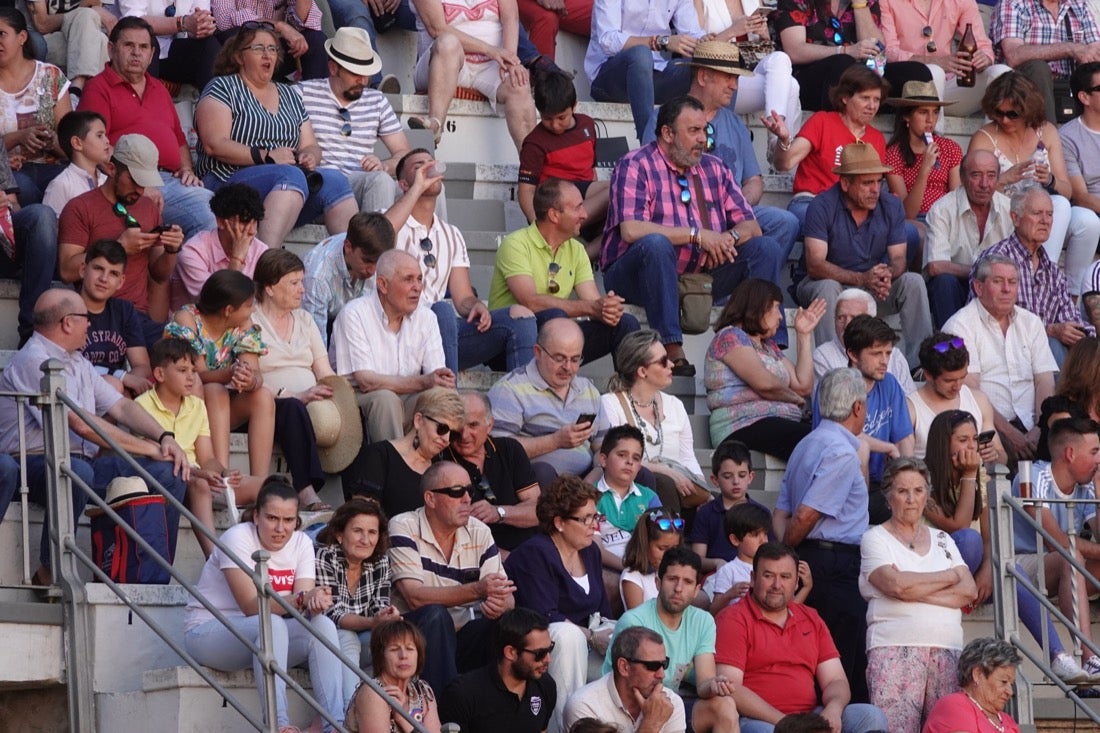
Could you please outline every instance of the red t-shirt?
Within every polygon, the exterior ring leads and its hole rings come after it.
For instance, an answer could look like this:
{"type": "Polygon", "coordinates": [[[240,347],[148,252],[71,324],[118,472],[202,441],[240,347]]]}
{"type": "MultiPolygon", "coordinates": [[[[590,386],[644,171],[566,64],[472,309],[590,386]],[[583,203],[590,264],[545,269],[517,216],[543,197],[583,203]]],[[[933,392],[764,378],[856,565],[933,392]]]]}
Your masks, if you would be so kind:
{"type": "Polygon", "coordinates": [[[520,154],[519,182],[536,185],[551,177],[569,181],[594,181],[595,149],[596,132],[593,119],[587,115],[574,114],[575,126],[561,135],[554,134],[540,124],[524,139],[520,154]]]}
{"type": "MultiPolygon", "coordinates": [[[[84,250],[99,239],[118,239],[125,230],[125,221],[114,213],[112,203],[108,201],[101,189],[97,188],[80,195],[66,204],[59,217],[59,243],[79,245],[84,250]]],[[[140,253],[128,255],[125,270],[125,281],[115,296],[130,301],[139,311],[148,312],[148,279],[149,262],[148,249],[140,253]]],[[[150,198],[143,196],[134,204],[125,208],[141,225],[141,231],[148,232],[161,224],[161,215],[155,204],[150,198]]]]}
{"type": "MultiPolygon", "coordinates": [[[[938,164],[930,171],[919,213],[925,214],[936,201],[948,192],[949,172],[961,164],[962,154],[961,148],[955,141],[934,134],[933,139],[940,149],[938,164]]],[[[924,155],[919,153],[913,166],[906,167],[898,145],[892,145],[887,149],[884,164],[893,168],[893,174],[902,176],[907,192],[914,188],[924,155]]]]}
{"type": "Polygon", "coordinates": [[[717,634],[715,660],[717,664],[727,664],[742,670],[744,674],[743,685],[758,695],[766,702],[784,714],[812,711],[819,704],[815,684],[817,667],[823,662],[840,657],[827,628],[815,610],[795,602],[789,605],[790,617],[783,628],[763,617],[759,606],[750,594],[741,602],[723,609],[716,618],[717,634]]]}
{"type": "MultiPolygon", "coordinates": [[[[813,114],[796,135],[812,143],[812,151],[798,164],[793,181],[793,192],[817,195],[837,182],[838,176],[831,171],[840,164],[840,157],[843,147],[858,141],[842,120],[839,113],[834,111],[820,111],[813,114]]],[[[885,160],[885,139],[881,132],[869,126],[863,138],[863,142],[872,145],[878,153],[880,160],[885,160]]]]}

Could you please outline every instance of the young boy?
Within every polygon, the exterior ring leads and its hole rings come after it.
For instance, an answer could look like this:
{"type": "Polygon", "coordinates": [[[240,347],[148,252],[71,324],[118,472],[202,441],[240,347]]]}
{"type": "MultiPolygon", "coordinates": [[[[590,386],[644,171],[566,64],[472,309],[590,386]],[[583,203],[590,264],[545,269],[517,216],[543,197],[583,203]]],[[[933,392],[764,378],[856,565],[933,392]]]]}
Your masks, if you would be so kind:
{"type": "Polygon", "coordinates": [[[622,555],[640,516],[651,508],[659,508],[661,503],[655,492],[634,482],[642,463],[644,439],[639,429],[630,425],[621,425],[609,429],[600,446],[598,460],[604,474],[596,485],[601,495],[596,506],[596,512],[606,518],[600,523],[599,534],[604,567],[617,571],[622,571],[622,555]]]}
{"type": "Polygon", "coordinates": [[[78,110],[66,114],[61,120],[57,128],[58,143],[71,162],[46,188],[43,203],[52,209],[58,216],[69,200],[103,184],[107,177],[98,167],[109,162],[112,150],[108,137],[104,118],[96,112],[78,110]]]}
{"type": "MultiPolygon", "coordinates": [[[[229,471],[214,457],[207,412],[203,400],[192,393],[195,382],[198,378],[195,364],[196,354],[189,343],[181,339],[167,338],[155,342],[149,351],[154,387],[140,395],[135,401],[151,414],[164,429],[175,433],[175,440],[187,454],[192,470],[186,493],[185,504],[208,529],[214,532],[213,497],[214,493],[224,493],[228,503],[245,504],[253,502],[263,481],[261,477],[241,476],[238,470],[229,471]]],[[[209,556],[213,549],[213,542],[197,531],[196,538],[205,556],[209,556]]]]}
{"type": "Polygon", "coordinates": [[[81,281],[80,294],[89,311],[89,326],[83,354],[106,380],[121,393],[130,397],[143,393],[151,387],[151,370],[140,319],[132,303],[114,296],[125,281],[126,252],[119,242],[108,239],[95,241],[86,251],[84,263],[81,267],[81,281]]]}
{"type": "Polygon", "coordinates": [[[711,481],[720,489],[720,495],[698,509],[691,531],[687,539],[692,549],[703,558],[704,573],[713,572],[737,556],[737,551],[728,538],[729,533],[725,528],[725,517],[728,510],[737,505],[751,503],[767,511],[766,507],[748,497],[748,489],[755,477],[751,462],[751,454],[746,445],[738,441],[723,441],[712,454],[712,470],[711,481]]]}
{"type": "MultiPolygon", "coordinates": [[[[524,139],[520,154],[518,201],[529,222],[535,221],[533,204],[534,192],[538,184],[549,178],[558,178],[576,184],[584,198],[587,217],[582,237],[588,239],[601,232],[609,201],[609,181],[595,181],[595,149],[596,133],[594,120],[586,115],[575,113],[577,95],[571,78],[560,72],[549,72],[532,80],[534,100],[542,122],[524,139]]],[[[590,257],[598,256],[598,240],[596,253],[589,251],[590,257]]]]}

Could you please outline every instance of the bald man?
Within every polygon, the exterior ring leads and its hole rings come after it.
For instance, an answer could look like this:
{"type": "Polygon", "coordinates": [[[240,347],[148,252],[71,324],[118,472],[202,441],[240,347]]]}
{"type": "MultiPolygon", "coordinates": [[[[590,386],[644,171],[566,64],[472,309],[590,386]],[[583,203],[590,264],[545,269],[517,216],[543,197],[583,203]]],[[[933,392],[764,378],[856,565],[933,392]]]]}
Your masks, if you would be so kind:
{"type": "MultiPolygon", "coordinates": [[[[170,432],[166,432],[142,407],[122,396],[99,376],[80,351],[86,342],[89,319],[88,308],[78,293],[67,289],[49,289],[37,299],[33,313],[34,332],[0,375],[0,391],[39,393],[42,376],[41,363],[50,358],[62,362],[66,393],[92,418],[88,422],[68,411],[70,464],[75,473],[101,497],[105,496],[107,484],[116,477],[137,475],[130,465],[114,453],[100,457],[99,450],[109,446],[92,428],[93,424],[133,457],[160,484],[182,502],[189,473],[187,457],[170,432]]],[[[46,440],[40,408],[27,404],[22,418],[26,442],[26,477],[31,500],[45,507],[48,493],[46,460],[43,453],[46,440]]],[[[0,397],[0,452],[17,457],[20,449],[18,415],[13,397],[0,397]]],[[[35,584],[51,584],[48,532],[43,532],[40,550],[41,567],[33,574],[35,584]]],[[[169,555],[174,556],[179,512],[168,505],[169,555]]],[[[78,517],[88,500],[84,492],[74,485],[72,492],[73,517],[78,517]]],[[[0,506],[0,517],[7,506],[0,506]]]]}

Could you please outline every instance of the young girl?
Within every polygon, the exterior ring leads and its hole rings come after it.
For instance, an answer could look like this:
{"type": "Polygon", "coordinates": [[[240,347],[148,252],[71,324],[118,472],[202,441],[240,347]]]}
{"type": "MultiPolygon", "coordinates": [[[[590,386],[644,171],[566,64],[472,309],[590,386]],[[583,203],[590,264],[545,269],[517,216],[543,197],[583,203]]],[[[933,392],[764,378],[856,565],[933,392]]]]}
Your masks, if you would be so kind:
{"type": "Polygon", "coordinates": [[[623,571],[620,577],[619,590],[625,609],[629,610],[658,595],[656,573],[665,551],[681,544],[684,522],[679,516],[664,509],[654,509],[643,514],[638,520],[623,555],[623,571]]]}

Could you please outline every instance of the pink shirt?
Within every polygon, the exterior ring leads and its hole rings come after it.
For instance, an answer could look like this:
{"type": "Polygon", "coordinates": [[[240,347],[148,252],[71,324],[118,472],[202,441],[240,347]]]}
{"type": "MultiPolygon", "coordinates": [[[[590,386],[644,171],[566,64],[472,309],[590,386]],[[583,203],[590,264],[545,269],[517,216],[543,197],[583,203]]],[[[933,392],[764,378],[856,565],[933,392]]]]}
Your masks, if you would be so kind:
{"type": "Polygon", "coordinates": [[[992,60],[994,56],[991,42],[987,34],[975,0],[932,0],[927,18],[910,0],[890,0],[879,5],[881,9],[881,28],[886,48],[887,62],[909,61],[913,55],[929,55],[925,48],[929,38],[923,36],[922,31],[925,26],[932,26],[931,40],[935,41],[937,48],[935,55],[948,55],[954,52],[953,39],[957,33],[961,39],[966,26],[970,22],[980,52],[984,53],[992,60]]]}
{"type": "MultiPolygon", "coordinates": [[[[222,246],[216,230],[208,230],[197,234],[185,242],[178,256],[176,265],[171,277],[170,304],[172,311],[177,310],[185,304],[195,302],[202,287],[211,274],[219,270],[229,268],[229,257],[222,246]]],[[[252,278],[258,258],[269,247],[258,239],[254,237],[246,254],[241,271],[252,278]]]]}

